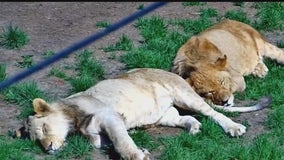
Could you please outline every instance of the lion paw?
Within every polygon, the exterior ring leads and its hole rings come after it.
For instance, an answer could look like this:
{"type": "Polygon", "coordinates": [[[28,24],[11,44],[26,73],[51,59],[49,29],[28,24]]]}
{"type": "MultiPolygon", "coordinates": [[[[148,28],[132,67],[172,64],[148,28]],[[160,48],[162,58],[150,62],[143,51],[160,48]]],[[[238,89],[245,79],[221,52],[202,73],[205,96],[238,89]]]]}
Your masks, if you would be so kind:
{"type": "Polygon", "coordinates": [[[134,157],[130,159],[133,160],[151,160],[151,155],[147,149],[141,148],[139,151],[139,153],[137,153],[133,156],[134,157]]]}
{"type": "Polygon", "coordinates": [[[252,74],[261,78],[264,78],[267,74],[268,73],[268,69],[264,63],[258,63],[253,72],[252,73],[252,74]]]}
{"type": "Polygon", "coordinates": [[[242,135],[246,132],[246,128],[245,126],[241,124],[235,123],[235,124],[229,127],[226,132],[228,133],[233,137],[238,137],[242,135]]]}
{"type": "Polygon", "coordinates": [[[201,124],[200,122],[196,120],[196,121],[189,123],[186,125],[186,129],[190,132],[189,133],[193,135],[199,133],[200,132],[201,124]]]}

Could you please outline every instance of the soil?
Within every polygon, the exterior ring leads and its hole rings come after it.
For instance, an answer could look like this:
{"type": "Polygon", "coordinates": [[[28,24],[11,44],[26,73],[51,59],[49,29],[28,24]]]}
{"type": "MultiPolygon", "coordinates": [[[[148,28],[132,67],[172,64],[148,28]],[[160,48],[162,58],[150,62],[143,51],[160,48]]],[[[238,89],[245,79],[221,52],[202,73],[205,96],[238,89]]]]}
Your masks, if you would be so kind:
{"type": "MultiPolygon", "coordinates": [[[[23,69],[14,65],[21,60],[21,55],[33,55],[33,59],[36,63],[43,60],[43,53],[48,50],[59,51],[84,38],[92,34],[103,29],[96,27],[97,22],[106,20],[113,23],[137,11],[137,7],[143,4],[146,6],[151,2],[1,2],[0,19],[0,27],[7,26],[11,21],[12,24],[20,27],[26,31],[30,37],[30,43],[19,50],[7,50],[0,47],[0,63],[6,63],[8,76],[14,75],[23,69]]],[[[116,43],[123,33],[133,40],[136,46],[142,39],[132,23],[114,32],[90,45],[87,48],[94,51],[93,56],[99,60],[103,65],[106,72],[106,78],[112,77],[124,71],[124,65],[115,59],[111,59],[109,54],[103,52],[102,47],[116,43]]],[[[69,57],[62,60],[45,69],[30,76],[23,81],[33,80],[37,82],[40,88],[46,92],[49,96],[56,99],[63,98],[67,96],[71,87],[68,83],[59,78],[48,75],[52,66],[60,66],[66,64],[74,64],[74,55],[70,55],[69,57]]],[[[19,128],[22,122],[16,118],[19,113],[19,107],[13,104],[9,104],[0,98],[0,135],[7,135],[7,132],[19,128]]],[[[181,2],[171,2],[146,16],[157,15],[166,18],[196,18],[198,15],[199,7],[184,7],[181,2]]],[[[238,117],[232,117],[237,122],[247,121],[250,126],[245,136],[252,138],[266,131],[263,124],[266,120],[269,107],[260,111],[240,114],[238,117]]],[[[145,130],[152,135],[175,135],[182,130],[178,128],[156,127],[145,130]]],[[[209,6],[218,9],[219,14],[223,14],[227,10],[238,8],[231,2],[207,2],[209,6]]],[[[254,8],[251,8],[252,2],[246,2],[244,9],[250,18],[254,18],[256,12],[254,8]]],[[[269,42],[275,42],[281,37],[275,33],[264,33],[269,42]]],[[[98,154],[96,150],[95,159],[107,159],[104,155],[98,154]]],[[[122,52],[114,52],[119,56],[122,52]]],[[[240,104],[247,102],[238,102],[240,104]]]]}

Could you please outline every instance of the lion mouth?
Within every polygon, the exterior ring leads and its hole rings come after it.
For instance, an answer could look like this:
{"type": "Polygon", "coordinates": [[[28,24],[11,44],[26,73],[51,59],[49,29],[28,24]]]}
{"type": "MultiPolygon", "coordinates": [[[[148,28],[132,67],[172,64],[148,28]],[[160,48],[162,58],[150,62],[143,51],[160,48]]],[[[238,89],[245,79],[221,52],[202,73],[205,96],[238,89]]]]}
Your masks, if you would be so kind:
{"type": "Polygon", "coordinates": [[[45,151],[49,154],[53,154],[62,149],[66,144],[65,140],[62,144],[50,142],[50,143],[45,149],[45,151]]]}

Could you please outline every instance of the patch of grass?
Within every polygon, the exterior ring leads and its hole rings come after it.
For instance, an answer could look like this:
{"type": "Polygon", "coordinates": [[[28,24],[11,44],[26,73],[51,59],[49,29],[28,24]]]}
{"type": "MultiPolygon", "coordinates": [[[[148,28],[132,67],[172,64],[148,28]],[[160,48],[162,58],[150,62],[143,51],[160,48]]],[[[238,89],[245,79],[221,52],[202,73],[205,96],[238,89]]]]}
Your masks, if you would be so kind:
{"type": "Polygon", "coordinates": [[[29,37],[26,32],[25,32],[20,28],[11,24],[9,25],[2,29],[4,30],[0,36],[0,45],[5,48],[8,49],[19,49],[25,45],[29,42],[29,37]]]}
{"type": "Polygon", "coordinates": [[[85,90],[93,85],[98,82],[98,81],[103,79],[104,73],[103,67],[95,58],[91,57],[92,55],[92,51],[87,50],[83,50],[83,51],[79,53],[77,57],[78,61],[77,65],[76,63],[77,77],[73,78],[70,78],[70,82],[73,88],[73,92],[77,92],[85,90]]]}
{"type": "Polygon", "coordinates": [[[66,79],[67,79],[67,77],[65,73],[61,70],[55,67],[51,67],[53,68],[51,69],[49,75],[55,76],[59,78],[66,79]]]}
{"type": "Polygon", "coordinates": [[[278,41],[277,43],[277,47],[282,48],[284,48],[284,41],[278,41]]]}
{"type": "Polygon", "coordinates": [[[119,41],[113,45],[107,46],[109,47],[105,47],[102,49],[106,52],[110,52],[119,50],[128,51],[132,49],[134,45],[133,46],[133,41],[124,34],[119,38],[119,41]]]}
{"type": "Polygon", "coordinates": [[[6,71],[6,65],[4,64],[0,64],[0,82],[4,80],[6,77],[7,76],[6,71]]]}
{"type": "Polygon", "coordinates": [[[141,10],[144,9],[144,4],[142,4],[138,6],[137,9],[137,10],[141,10]]]}
{"type": "Polygon", "coordinates": [[[49,57],[54,55],[55,53],[55,52],[51,50],[48,50],[44,52],[43,55],[45,59],[49,57]]]}
{"type": "Polygon", "coordinates": [[[250,25],[251,23],[251,22],[247,16],[247,15],[244,11],[240,10],[230,10],[226,12],[224,16],[229,19],[236,20],[250,25]]]}
{"type": "Polygon", "coordinates": [[[63,147],[62,151],[57,152],[55,155],[55,157],[60,159],[77,158],[82,159],[91,157],[91,152],[93,149],[92,145],[90,143],[86,138],[81,135],[71,135],[73,136],[68,136],[66,140],[67,141],[67,145],[63,147]]]}
{"type": "Polygon", "coordinates": [[[106,21],[100,21],[96,23],[96,27],[101,28],[105,28],[109,26],[110,26],[111,23],[110,22],[105,20],[106,21]]]}
{"type": "Polygon", "coordinates": [[[33,99],[37,98],[41,98],[46,99],[45,96],[44,92],[39,89],[37,85],[34,81],[28,81],[30,82],[20,83],[16,84],[12,86],[7,89],[5,89],[3,95],[4,95],[4,99],[7,101],[18,105],[21,106],[22,111],[19,117],[19,118],[23,118],[26,117],[32,113],[33,113],[33,109],[31,106],[33,99]]]}
{"type": "Polygon", "coordinates": [[[17,62],[17,64],[16,65],[21,68],[28,68],[32,66],[33,64],[34,66],[34,62],[32,58],[33,56],[33,55],[22,55],[24,56],[20,56],[22,57],[22,61],[17,62]]]}
{"type": "Polygon", "coordinates": [[[185,6],[199,6],[206,5],[206,2],[182,2],[182,5],[185,6]]]}
{"type": "Polygon", "coordinates": [[[31,160],[35,159],[32,153],[39,151],[40,151],[40,149],[36,144],[34,141],[18,139],[12,139],[8,137],[7,138],[1,137],[0,138],[0,159],[3,160],[9,160],[13,159],[22,160],[31,160]]]}
{"type": "Polygon", "coordinates": [[[204,8],[200,9],[200,11],[201,15],[199,16],[206,17],[211,17],[209,18],[214,17],[218,16],[218,12],[217,9],[213,8],[207,8],[205,9],[204,8]]]}
{"type": "Polygon", "coordinates": [[[73,88],[73,92],[77,93],[78,92],[83,91],[87,89],[96,83],[97,81],[93,79],[90,75],[88,75],[84,74],[80,76],[75,78],[71,78],[70,83],[71,84],[73,88]]]}
{"type": "Polygon", "coordinates": [[[233,3],[236,7],[237,6],[243,7],[245,3],[246,2],[235,2],[233,3]]]}
{"type": "Polygon", "coordinates": [[[154,39],[158,37],[165,37],[167,32],[167,27],[166,23],[162,18],[157,16],[152,16],[154,17],[147,18],[143,17],[138,19],[138,21],[136,21],[135,26],[139,31],[141,36],[144,38],[146,43],[150,40],[154,39]]]}
{"type": "Polygon", "coordinates": [[[258,11],[257,15],[259,18],[256,23],[255,26],[256,29],[268,31],[277,30],[283,30],[284,28],[284,3],[280,2],[261,2],[257,5],[258,11]]]}
{"type": "Polygon", "coordinates": [[[187,38],[187,37],[177,32],[173,32],[168,34],[167,33],[166,37],[157,37],[151,40],[150,40],[146,43],[138,48],[134,48],[134,49],[122,55],[120,58],[121,61],[126,64],[126,68],[130,69],[133,68],[158,68],[168,70],[170,69],[172,65],[172,61],[174,58],[178,48],[187,38]]]}
{"type": "Polygon", "coordinates": [[[191,20],[189,19],[181,19],[173,20],[169,23],[173,24],[178,25],[184,28],[185,33],[190,34],[188,35],[193,35],[197,34],[206,29],[212,25],[212,23],[210,19],[204,15],[205,16],[199,17],[201,18],[191,20]]]}
{"type": "Polygon", "coordinates": [[[158,147],[158,143],[148,134],[143,130],[138,129],[134,129],[130,131],[130,135],[133,140],[134,140],[136,145],[140,147],[146,148],[150,151],[153,150],[158,147]]]}

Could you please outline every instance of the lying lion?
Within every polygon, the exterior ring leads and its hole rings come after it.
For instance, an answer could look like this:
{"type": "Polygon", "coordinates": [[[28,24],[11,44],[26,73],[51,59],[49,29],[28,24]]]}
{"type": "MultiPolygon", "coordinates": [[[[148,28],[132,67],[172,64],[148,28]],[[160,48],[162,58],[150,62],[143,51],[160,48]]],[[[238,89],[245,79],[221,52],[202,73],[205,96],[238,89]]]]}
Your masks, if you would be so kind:
{"type": "Polygon", "coordinates": [[[262,78],[266,76],[268,69],[263,61],[263,57],[268,57],[272,59],[276,59],[279,63],[284,63],[284,51],[263,39],[261,35],[254,29],[248,25],[234,20],[224,20],[219,23],[214,25],[201,33],[199,35],[193,36],[179,49],[174,61],[174,65],[172,71],[183,77],[199,95],[214,103],[216,107],[222,108],[226,111],[230,111],[247,112],[262,109],[259,105],[248,107],[229,107],[234,105],[234,98],[233,93],[237,92],[244,91],[246,87],[244,76],[251,74],[262,78]]]}
{"type": "MultiPolygon", "coordinates": [[[[70,96],[57,102],[49,104],[42,99],[38,98],[33,100],[33,106],[35,115],[28,117],[26,127],[31,139],[38,140],[47,152],[52,153],[62,147],[68,134],[75,131],[79,131],[84,135],[89,138],[94,147],[101,148],[101,141],[99,133],[105,131],[112,141],[116,150],[120,153],[123,158],[137,160],[145,160],[150,159],[150,155],[147,150],[139,149],[128,134],[127,129],[151,124],[169,126],[173,127],[178,126],[187,129],[190,134],[195,134],[200,132],[201,123],[193,117],[188,115],[180,116],[177,110],[174,106],[193,111],[198,112],[211,118],[222,127],[225,132],[232,136],[242,136],[246,131],[246,127],[241,124],[234,122],[227,117],[211,108],[187,83],[186,81],[176,74],[157,69],[134,69],[113,79],[103,80],[87,90],[70,96]]],[[[268,105],[264,103],[258,105],[268,105]]]]}

